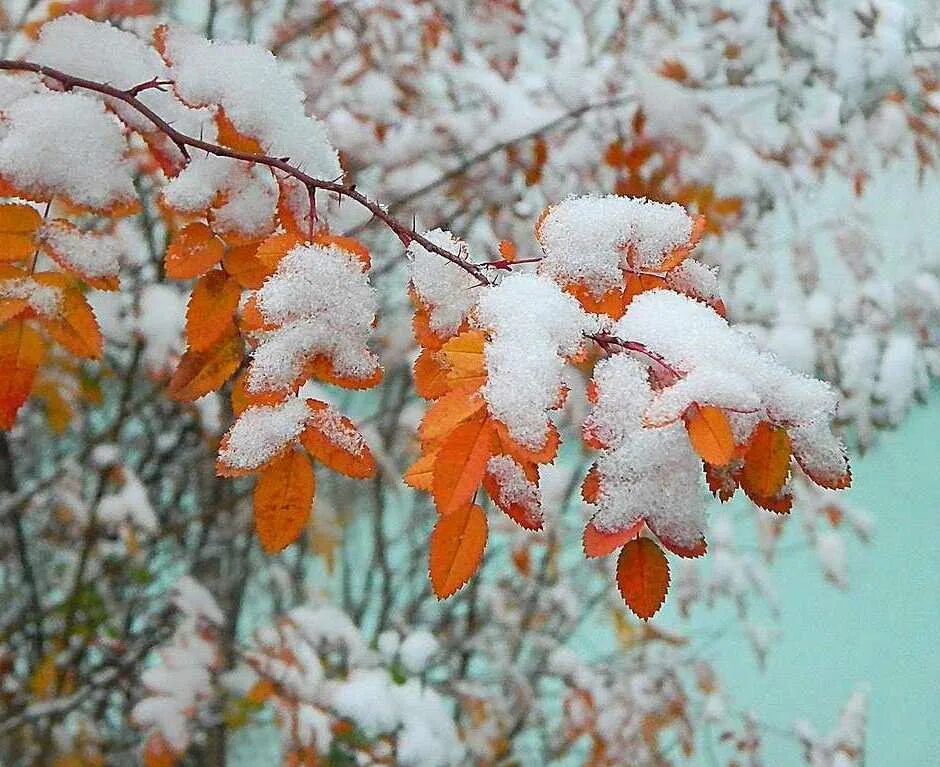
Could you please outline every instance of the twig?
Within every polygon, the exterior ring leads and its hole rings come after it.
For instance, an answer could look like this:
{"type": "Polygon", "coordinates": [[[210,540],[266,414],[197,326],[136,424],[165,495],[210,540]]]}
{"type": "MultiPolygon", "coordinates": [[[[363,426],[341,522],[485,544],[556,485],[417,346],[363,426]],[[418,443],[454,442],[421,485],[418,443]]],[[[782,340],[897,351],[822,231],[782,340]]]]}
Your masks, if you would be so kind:
{"type": "MultiPolygon", "coordinates": [[[[213,155],[266,166],[279,171],[300,182],[309,190],[321,190],[351,199],[367,209],[396,235],[406,248],[412,241],[418,243],[428,251],[444,258],[471,274],[482,285],[490,285],[489,280],[481,267],[437,245],[388,213],[384,206],[358,191],[354,184],[318,179],[304,172],[290,163],[288,158],[239,151],[190,136],[176,129],[139,99],[134,91],[142,86],[124,90],[103,83],[79,77],[33,62],[5,59],[0,59],[0,70],[34,72],[59,82],[66,91],[76,88],[92,91],[122,101],[145,117],[175,144],[184,158],[189,159],[189,148],[198,149],[213,155]]],[[[148,88],[156,86],[144,83],[148,88]]]]}

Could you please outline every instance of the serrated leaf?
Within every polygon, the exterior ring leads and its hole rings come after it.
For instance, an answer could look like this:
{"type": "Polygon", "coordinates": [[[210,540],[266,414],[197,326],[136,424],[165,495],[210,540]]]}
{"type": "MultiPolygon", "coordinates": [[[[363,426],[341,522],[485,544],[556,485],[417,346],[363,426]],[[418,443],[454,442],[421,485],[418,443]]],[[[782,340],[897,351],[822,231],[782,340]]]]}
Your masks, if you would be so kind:
{"type": "Polygon", "coordinates": [[[243,344],[241,338],[233,329],[213,347],[206,352],[187,351],[181,359],[168,386],[169,395],[174,399],[181,401],[192,401],[222,386],[239,369],[243,356],[243,344]]]}
{"type": "Polygon", "coordinates": [[[485,513],[481,507],[475,504],[469,504],[439,518],[431,534],[429,550],[429,575],[435,595],[440,599],[448,597],[460,589],[475,573],[480,565],[486,544],[488,527],[485,513]]]}
{"type": "Polygon", "coordinates": [[[618,531],[600,531],[592,521],[586,525],[583,534],[582,547],[586,557],[591,558],[606,556],[638,536],[642,531],[645,520],[641,519],[618,531]]]}
{"type": "Polygon", "coordinates": [[[165,269],[167,276],[173,279],[190,279],[200,276],[218,264],[222,258],[225,250],[224,244],[204,222],[196,222],[188,225],[176,233],[167,250],[165,258],[165,269]]]}
{"type": "Polygon", "coordinates": [[[707,463],[718,466],[726,465],[735,455],[735,445],[731,425],[726,415],[720,408],[710,405],[702,405],[692,404],[685,413],[684,419],[690,442],[697,454],[707,463]]]}
{"type": "Polygon", "coordinates": [[[791,456],[790,439],[785,429],[773,426],[767,422],[760,422],[752,434],[744,456],[744,466],[741,472],[740,481],[741,485],[749,497],[767,499],[776,498],[782,489],[789,473],[791,456]]]}
{"type": "Polygon", "coordinates": [[[308,399],[307,404],[311,411],[311,416],[300,440],[311,456],[329,468],[350,477],[363,479],[374,476],[377,468],[372,454],[358,430],[351,420],[336,411],[324,402],[308,399]]]}
{"type": "Polygon", "coordinates": [[[266,553],[274,553],[283,549],[297,539],[304,530],[311,511],[315,488],[315,478],[308,458],[301,452],[291,450],[270,463],[260,474],[254,490],[254,524],[262,547],[266,553]]]}
{"type": "Polygon", "coordinates": [[[480,397],[462,390],[455,390],[446,394],[430,405],[422,420],[418,430],[418,436],[424,442],[433,442],[452,432],[456,426],[479,413],[484,407],[484,401],[480,397]]]}
{"type": "Polygon", "coordinates": [[[40,334],[22,320],[13,320],[0,327],[0,369],[3,373],[0,377],[0,429],[7,430],[12,427],[19,409],[29,396],[37,371],[45,353],[45,344],[40,334]]]}
{"type": "Polygon", "coordinates": [[[77,356],[89,359],[99,359],[103,350],[103,342],[99,326],[93,310],[74,279],[64,274],[56,272],[42,272],[34,275],[34,279],[40,283],[56,287],[61,291],[62,300],[59,309],[59,316],[55,319],[40,315],[40,322],[52,338],[66,349],[77,356]]]}
{"type": "Polygon", "coordinates": [[[618,559],[617,568],[617,580],[618,588],[626,604],[637,617],[647,620],[657,612],[665,599],[669,587],[670,577],[668,562],[662,550],[650,538],[638,538],[625,544],[618,559]]]}
{"type": "Polygon", "coordinates": [[[432,492],[437,510],[441,514],[446,515],[471,503],[484,478],[488,461],[494,452],[493,423],[491,419],[479,417],[459,425],[444,439],[435,462],[432,492]]]}
{"type": "Polygon", "coordinates": [[[194,351],[205,351],[209,349],[230,330],[241,295],[241,286],[223,270],[213,269],[199,278],[194,287],[187,306],[186,317],[186,336],[189,348],[194,351]]]}
{"type": "Polygon", "coordinates": [[[0,262],[27,260],[31,256],[36,247],[36,232],[42,224],[42,217],[36,209],[30,206],[21,204],[0,205],[0,262]]]}

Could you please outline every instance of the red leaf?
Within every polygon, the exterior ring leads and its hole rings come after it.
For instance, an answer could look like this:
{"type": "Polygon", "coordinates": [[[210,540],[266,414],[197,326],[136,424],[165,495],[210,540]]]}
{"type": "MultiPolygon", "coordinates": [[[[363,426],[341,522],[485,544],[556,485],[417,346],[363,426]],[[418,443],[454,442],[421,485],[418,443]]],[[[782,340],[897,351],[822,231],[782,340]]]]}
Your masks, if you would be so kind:
{"type": "Polygon", "coordinates": [[[625,603],[637,617],[647,620],[657,612],[663,603],[669,587],[670,577],[668,562],[661,549],[650,538],[638,538],[627,543],[621,551],[617,565],[617,584],[625,603]]]}
{"type": "Polygon", "coordinates": [[[614,532],[606,532],[598,530],[592,521],[587,524],[584,530],[582,543],[585,556],[589,558],[601,557],[611,553],[629,541],[637,537],[643,529],[644,520],[640,519],[622,530],[614,532]]]}

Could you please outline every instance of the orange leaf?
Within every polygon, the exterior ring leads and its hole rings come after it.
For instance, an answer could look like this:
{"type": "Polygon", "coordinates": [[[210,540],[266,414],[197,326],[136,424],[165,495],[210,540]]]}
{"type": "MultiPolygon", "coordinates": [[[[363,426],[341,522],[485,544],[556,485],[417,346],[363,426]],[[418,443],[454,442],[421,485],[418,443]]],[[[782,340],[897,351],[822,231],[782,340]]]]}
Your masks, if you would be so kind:
{"type": "Polygon", "coordinates": [[[592,465],[582,483],[581,490],[582,497],[585,502],[591,504],[596,504],[599,499],[601,490],[601,482],[600,473],[596,465],[592,465]]]}
{"type": "Polygon", "coordinates": [[[233,413],[236,417],[250,407],[262,405],[275,405],[283,401],[287,396],[286,392],[249,392],[247,388],[248,371],[246,369],[238,376],[233,384],[231,395],[233,413]]]}
{"type": "Polygon", "coordinates": [[[239,367],[243,357],[243,345],[241,337],[231,328],[228,333],[212,348],[204,352],[188,351],[183,355],[169,383],[168,392],[172,398],[181,401],[192,401],[222,386],[239,367]]]}
{"type": "Polygon", "coordinates": [[[176,233],[166,252],[165,267],[167,276],[174,279],[191,279],[201,275],[217,264],[222,259],[225,248],[223,243],[204,222],[196,222],[188,225],[176,233]]]}
{"type": "Polygon", "coordinates": [[[418,430],[418,436],[424,442],[432,442],[450,433],[456,426],[470,418],[479,412],[484,408],[484,401],[473,393],[469,393],[463,390],[456,390],[446,394],[431,404],[424,416],[418,430]]]}
{"type": "Polygon", "coordinates": [[[147,739],[143,746],[142,757],[143,767],[174,767],[178,762],[181,755],[177,754],[170,745],[162,734],[158,732],[153,732],[147,739]]]}
{"type": "Polygon", "coordinates": [[[536,450],[531,449],[516,442],[511,436],[507,427],[500,421],[496,421],[496,432],[501,453],[509,455],[522,464],[529,463],[542,464],[554,462],[560,443],[560,438],[557,428],[553,422],[548,421],[547,432],[544,444],[536,450]]]}
{"type": "Polygon", "coordinates": [[[241,286],[224,271],[218,269],[214,269],[201,276],[194,287],[187,306],[186,317],[186,334],[189,348],[194,351],[206,351],[211,347],[230,329],[241,295],[241,286]]]}
{"type": "Polygon", "coordinates": [[[300,438],[303,445],[313,457],[329,468],[350,477],[363,479],[374,476],[376,469],[375,461],[369,449],[358,430],[349,418],[343,416],[324,402],[308,399],[306,403],[312,412],[307,422],[307,426],[300,438]]]}
{"type": "Polygon", "coordinates": [[[485,382],[486,374],[483,355],[485,336],[480,331],[470,330],[459,334],[442,345],[439,354],[448,367],[447,378],[456,384],[464,384],[476,387],[485,382]]]}
{"type": "Polygon", "coordinates": [[[425,399],[435,399],[446,393],[450,388],[450,384],[447,378],[447,372],[438,360],[435,352],[424,348],[414,363],[413,374],[416,392],[425,399]]]}
{"type": "Polygon", "coordinates": [[[42,217],[36,209],[24,204],[9,204],[0,206],[0,261],[17,261],[29,259],[36,247],[35,236],[36,232],[42,223],[42,217]]]}
{"type": "Polygon", "coordinates": [[[31,390],[36,373],[45,353],[45,346],[41,335],[22,320],[14,320],[0,327],[0,368],[4,372],[0,377],[0,429],[7,430],[12,428],[17,412],[28,397],[31,390]]]}
{"type": "Polygon", "coordinates": [[[768,499],[777,496],[785,483],[789,472],[791,453],[789,434],[782,428],[773,426],[767,422],[760,422],[751,437],[744,458],[745,464],[741,473],[740,484],[752,500],[756,497],[768,499]]]}
{"type": "Polygon", "coordinates": [[[617,584],[625,603],[637,617],[646,620],[653,616],[663,603],[669,587],[670,579],[669,567],[665,556],[655,542],[647,538],[638,538],[625,544],[617,562],[617,584]]]}
{"type": "Polygon", "coordinates": [[[243,288],[255,290],[261,287],[266,278],[271,275],[276,267],[258,257],[259,246],[256,242],[227,249],[222,259],[222,264],[224,268],[243,288]]]}
{"type": "MultiPolygon", "coordinates": [[[[378,363],[371,373],[361,378],[341,374],[337,372],[331,359],[323,355],[317,355],[306,364],[304,371],[304,377],[313,377],[325,382],[348,389],[360,390],[374,387],[383,380],[384,371],[378,363]]],[[[304,381],[299,381],[295,384],[298,388],[304,381]]]]}
{"type": "Polygon", "coordinates": [[[726,465],[734,456],[735,446],[730,422],[724,412],[716,406],[692,404],[686,411],[684,419],[691,445],[698,455],[707,463],[720,466],[726,465]]]}
{"type": "MultiPolygon", "coordinates": [[[[538,467],[532,463],[520,464],[514,461],[529,485],[529,492],[524,494],[522,500],[515,500],[503,501],[505,490],[500,478],[489,471],[484,475],[483,486],[489,496],[495,505],[522,528],[530,530],[541,530],[543,526],[541,499],[538,489],[539,480],[538,467]]],[[[521,490],[513,481],[514,487],[510,488],[510,498],[521,490]]]]}
{"type": "Polygon", "coordinates": [[[239,132],[221,107],[215,117],[217,129],[217,138],[219,143],[229,148],[249,154],[262,154],[262,148],[259,142],[255,139],[239,132]]]}
{"type": "Polygon", "coordinates": [[[282,550],[298,538],[305,527],[311,511],[315,488],[315,477],[308,458],[302,452],[290,451],[269,464],[261,473],[254,489],[254,524],[263,550],[269,554],[282,550]]]}
{"type": "Polygon", "coordinates": [[[585,556],[591,558],[605,556],[639,535],[644,525],[644,520],[640,519],[622,530],[614,532],[603,532],[594,525],[593,521],[588,523],[584,529],[582,543],[585,556]]]}
{"type": "Polygon", "coordinates": [[[450,514],[439,517],[430,537],[429,564],[429,573],[434,592],[439,599],[447,598],[457,591],[472,577],[479,567],[485,549],[487,537],[487,518],[482,508],[475,504],[467,504],[450,514]]]}
{"type": "Polygon", "coordinates": [[[93,359],[100,358],[102,351],[102,338],[95,314],[74,278],[59,272],[42,272],[33,275],[36,282],[58,288],[62,296],[58,318],[39,317],[42,325],[53,339],[69,351],[79,357],[93,359]]]}
{"type": "Polygon", "coordinates": [[[432,488],[434,472],[434,465],[437,459],[438,451],[436,450],[428,454],[423,455],[410,467],[404,472],[403,479],[406,484],[415,489],[430,492],[432,488]]]}
{"type": "Polygon", "coordinates": [[[432,491],[438,513],[446,515],[470,503],[482,482],[489,458],[493,455],[494,442],[493,435],[493,423],[490,419],[478,418],[459,425],[444,440],[435,463],[432,491]]]}

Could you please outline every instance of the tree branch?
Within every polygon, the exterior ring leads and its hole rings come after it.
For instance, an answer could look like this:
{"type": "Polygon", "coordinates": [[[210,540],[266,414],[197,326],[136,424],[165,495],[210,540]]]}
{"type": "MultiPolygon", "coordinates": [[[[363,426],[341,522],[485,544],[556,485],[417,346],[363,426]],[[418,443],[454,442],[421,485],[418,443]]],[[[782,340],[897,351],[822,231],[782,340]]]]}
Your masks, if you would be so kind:
{"type": "Polygon", "coordinates": [[[358,191],[354,185],[312,177],[290,163],[288,158],[278,157],[239,151],[190,136],[176,129],[137,97],[139,86],[128,90],[119,89],[107,84],[79,77],[33,62],[5,59],[0,59],[0,70],[33,72],[57,81],[66,91],[76,88],[92,91],[121,101],[145,117],[175,144],[185,159],[189,159],[188,148],[198,149],[213,155],[263,165],[279,171],[303,184],[311,194],[317,189],[351,199],[367,209],[396,235],[406,248],[411,242],[416,242],[429,251],[448,260],[469,273],[482,285],[489,285],[490,281],[481,267],[437,245],[388,213],[384,206],[358,191]]]}

